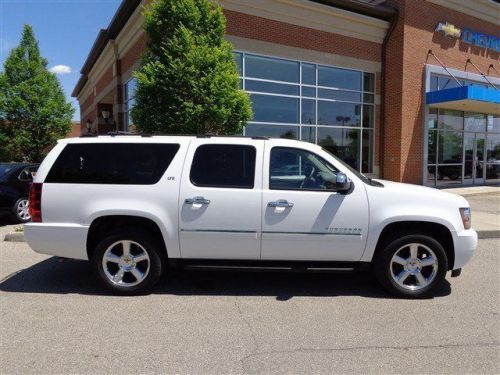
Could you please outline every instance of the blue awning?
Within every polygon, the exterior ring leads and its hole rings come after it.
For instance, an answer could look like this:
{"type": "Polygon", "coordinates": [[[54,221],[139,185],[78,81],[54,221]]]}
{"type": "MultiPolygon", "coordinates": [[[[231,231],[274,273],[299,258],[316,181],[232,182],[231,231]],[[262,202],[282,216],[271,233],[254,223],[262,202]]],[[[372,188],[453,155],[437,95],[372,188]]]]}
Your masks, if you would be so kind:
{"type": "Polygon", "coordinates": [[[478,86],[464,86],[453,88],[430,92],[426,93],[426,103],[431,107],[483,113],[500,115],[500,91],[493,88],[489,88],[478,86]]]}

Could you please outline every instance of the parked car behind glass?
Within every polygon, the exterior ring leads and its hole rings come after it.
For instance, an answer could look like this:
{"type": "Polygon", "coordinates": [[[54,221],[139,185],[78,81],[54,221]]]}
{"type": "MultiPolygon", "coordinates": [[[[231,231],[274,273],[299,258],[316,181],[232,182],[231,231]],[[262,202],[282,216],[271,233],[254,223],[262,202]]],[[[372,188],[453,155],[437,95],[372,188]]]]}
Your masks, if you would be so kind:
{"type": "Polygon", "coordinates": [[[38,168],[38,164],[26,163],[0,163],[0,214],[11,214],[18,222],[27,222],[31,220],[28,209],[28,202],[29,190],[35,174],[38,168]]]}

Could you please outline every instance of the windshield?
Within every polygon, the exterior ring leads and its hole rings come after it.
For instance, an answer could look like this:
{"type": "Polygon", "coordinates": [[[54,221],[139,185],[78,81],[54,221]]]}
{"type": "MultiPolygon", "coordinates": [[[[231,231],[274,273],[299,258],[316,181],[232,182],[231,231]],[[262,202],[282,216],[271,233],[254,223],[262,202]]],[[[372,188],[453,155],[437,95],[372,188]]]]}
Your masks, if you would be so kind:
{"type": "Polygon", "coordinates": [[[339,158],[323,147],[322,150],[323,150],[332,156],[344,166],[351,172],[354,174],[365,183],[370,185],[374,185],[370,178],[367,177],[339,158]]]}
{"type": "Polygon", "coordinates": [[[9,164],[0,164],[0,180],[5,180],[5,179],[9,173],[14,167],[13,165],[9,164]]]}

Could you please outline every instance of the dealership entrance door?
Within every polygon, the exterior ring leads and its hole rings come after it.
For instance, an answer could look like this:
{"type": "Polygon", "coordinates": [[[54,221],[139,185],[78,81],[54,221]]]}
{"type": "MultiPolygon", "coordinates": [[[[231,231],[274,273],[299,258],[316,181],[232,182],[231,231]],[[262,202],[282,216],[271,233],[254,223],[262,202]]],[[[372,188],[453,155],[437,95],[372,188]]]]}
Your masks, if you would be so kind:
{"type": "Polygon", "coordinates": [[[463,184],[480,184],[484,183],[486,166],[485,153],[485,139],[486,141],[485,133],[466,133],[464,135],[464,175],[463,184]]]}

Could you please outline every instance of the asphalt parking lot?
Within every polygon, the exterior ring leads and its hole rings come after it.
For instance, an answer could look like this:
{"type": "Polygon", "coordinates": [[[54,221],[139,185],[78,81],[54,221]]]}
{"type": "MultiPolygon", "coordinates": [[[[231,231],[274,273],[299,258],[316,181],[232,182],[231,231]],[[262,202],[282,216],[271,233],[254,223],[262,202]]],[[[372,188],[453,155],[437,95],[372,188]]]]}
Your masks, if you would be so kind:
{"type": "MultiPolygon", "coordinates": [[[[139,297],[118,297],[105,295],[94,281],[86,262],[64,261],[32,252],[25,243],[0,242],[0,352],[1,373],[99,373],[108,372],[131,373],[368,373],[500,373],[500,278],[499,239],[481,240],[476,255],[460,277],[448,280],[433,299],[411,301],[392,299],[380,289],[369,274],[330,275],[326,274],[225,273],[177,272],[166,277],[152,295],[139,297]]],[[[11,227],[2,226],[0,232],[1,237],[11,227]]]]}

